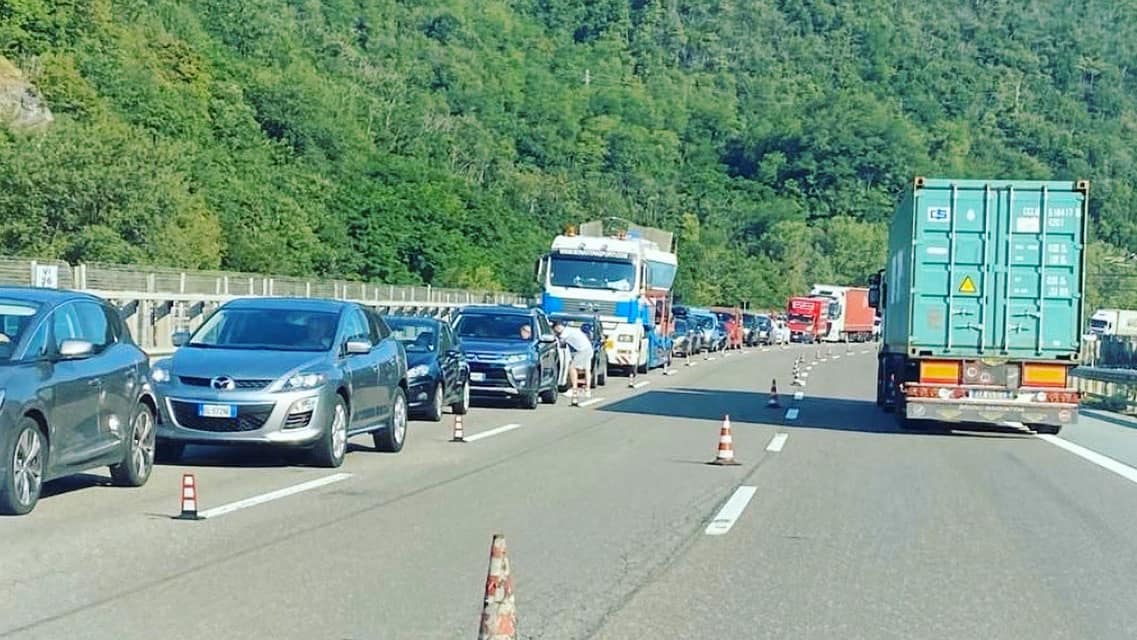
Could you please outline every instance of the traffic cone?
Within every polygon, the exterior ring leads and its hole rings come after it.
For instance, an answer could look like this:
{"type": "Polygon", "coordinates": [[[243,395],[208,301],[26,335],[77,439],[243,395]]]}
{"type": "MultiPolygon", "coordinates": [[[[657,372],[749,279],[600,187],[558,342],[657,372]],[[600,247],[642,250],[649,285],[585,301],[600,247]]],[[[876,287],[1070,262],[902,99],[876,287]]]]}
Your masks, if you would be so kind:
{"type": "Polygon", "coordinates": [[[464,439],[463,416],[455,414],[454,418],[453,429],[453,435],[451,442],[465,443],[467,441],[464,439]]]}
{"type": "Polygon", "coordinates": [[[720,439],[716,459],[709,464],[724,466],[739,465],[738,461],[734,459],[734,454],[732,436],[729,415],[724,416],[724,420],[720,430],[720,439]]]}
{"type": "Polygon", "coordinates": [[[177,519],[186,520],[198,520],[197,504],[196,483],[194,474],[190,473],[185,473],[182,478],[181,512],[177,519]]]}
{"type": "Polygon", "coordinates": [[[501,534],[495,534],[492,539],[489,567],[486,581],[483,610],[481,620],[478,640],[517,640],[517,618],[513,590],[513,582],[510,564],[506,549],[505,537],[501,534]]]}
{"type": "Polygon", "coordinates": [[[767,408],[780,408],[780,404],[779,404],[777,387],[775,378],[772,382],[770,393],[770,397],[767,404],[767,408]]]}

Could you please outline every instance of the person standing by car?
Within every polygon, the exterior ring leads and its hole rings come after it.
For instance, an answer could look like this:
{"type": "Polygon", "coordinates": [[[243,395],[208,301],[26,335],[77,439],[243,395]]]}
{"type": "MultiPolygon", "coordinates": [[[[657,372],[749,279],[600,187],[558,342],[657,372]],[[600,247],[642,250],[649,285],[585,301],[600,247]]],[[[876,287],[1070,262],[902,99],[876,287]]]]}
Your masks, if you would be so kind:
{"type": "Polygon", "coordinates": [[[577,393],[579,372],[583,372],[586,391],[586,397],[590,397],[591,367],[594,355],[591,341],[587,335],[579,328],[568,326],[562,321],[556,321],[553,325],[554,332],[564,343],[568,345],[572,353],[569,374],[572,397],[572,404],[578,404],[579,400],[577,393]]]}

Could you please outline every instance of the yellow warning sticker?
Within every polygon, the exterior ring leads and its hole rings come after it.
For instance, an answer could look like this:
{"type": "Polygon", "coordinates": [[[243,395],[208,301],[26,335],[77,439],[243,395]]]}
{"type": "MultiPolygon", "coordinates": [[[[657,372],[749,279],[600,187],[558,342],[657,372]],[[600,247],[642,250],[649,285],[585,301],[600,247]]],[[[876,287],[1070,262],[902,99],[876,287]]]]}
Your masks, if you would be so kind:
{"type": "Polygon", "coordinates": [[[959,290],[961,293],[965,293],[970,294],[976,293],[977,289],[971,277],[969,275],[964,277],[964,278],[960,285],[959,290]]]}

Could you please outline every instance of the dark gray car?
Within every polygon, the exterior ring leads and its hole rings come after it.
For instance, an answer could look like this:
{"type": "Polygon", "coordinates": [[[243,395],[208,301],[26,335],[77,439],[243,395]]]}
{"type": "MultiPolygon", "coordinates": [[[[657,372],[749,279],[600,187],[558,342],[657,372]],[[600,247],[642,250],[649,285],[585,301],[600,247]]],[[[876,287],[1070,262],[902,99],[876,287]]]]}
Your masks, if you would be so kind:
{"type": "Polygon", "coordinates": [[[6,286],[0,289],[0,513],[21,515],[33,511],[46,481],[109,465],[113,481],[120,486],[142,486],[151,475],[155,444],[155,401],[149,386],[148,356],[133,342],[116,308],[96,297],[76,292],[6,286]]]}
{"type": "Polygon", "coordinates": [[[407,369],[405,349],[378,314],[354,302],[300,298],[246,298],[228,301],[208,317],[193,334],[175,334],[175,344],[180,345],[173,356],[153,364],[152,380],[160,404],[159,451],[164,457],[178,458],[187,444],[262,444],[312,452],[315,464],[332,468],[342,465],[350,436],[371,432],[378,450],[397,452],[402,449],[407,431],[407,369]]]}

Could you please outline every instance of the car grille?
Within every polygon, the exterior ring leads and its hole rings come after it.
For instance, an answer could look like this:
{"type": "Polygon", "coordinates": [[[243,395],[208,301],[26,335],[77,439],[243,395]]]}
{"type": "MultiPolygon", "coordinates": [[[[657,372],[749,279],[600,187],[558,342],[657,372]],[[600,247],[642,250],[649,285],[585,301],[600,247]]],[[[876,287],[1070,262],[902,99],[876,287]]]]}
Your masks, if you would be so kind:
{"type": "Polygon", "coordinates": [[[269,418],[274,407],[273,403],[237,405],[237,418],[218,418],[202,417],[197,415],[197,403],[172,400],[171,406],[175,422],[183,428],[201,431],[214,432],[245,432],[254,431],[261,428],[269,418]]]}
{"type": "Polygon", "coordinates": [[[598,301],[570,298],[563,298],[563,308],[566,313],[580,311],[594,311],[600,315],[609,316],[616,316],[617,301],[598,301]]]}
{"type": "MultiPolygon", "coordinates": [[[[242,379],[234,379],[236,389],[253,390],[263,389],[271,384],[274,380],[242,379]]],[[[184,376],[179,376],[180,383],[190,386],[211,387],[211,378],[184,376]]]]}
{"type": "Polygon", "coordinates": [[[470,362],[470,371],[473,373],[483,373],[486,378],[482,381],[472,382],[471,385],[479,387],[514,387],[507,374],[505,369],[500,366],[489,365],[470,362]]]}

